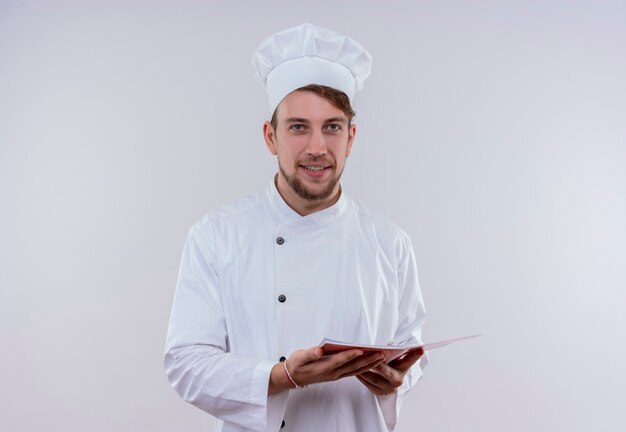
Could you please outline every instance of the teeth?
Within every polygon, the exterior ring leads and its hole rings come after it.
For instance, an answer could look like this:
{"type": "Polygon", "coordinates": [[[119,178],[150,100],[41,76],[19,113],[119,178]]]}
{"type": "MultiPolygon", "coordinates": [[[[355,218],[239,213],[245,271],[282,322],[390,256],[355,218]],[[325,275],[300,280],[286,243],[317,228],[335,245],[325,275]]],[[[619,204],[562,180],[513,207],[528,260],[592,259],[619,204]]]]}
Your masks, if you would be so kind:
{"type": "Polygon", "coordinates": [[[309,166],[304,166],[305,169],[316,172],[322,171],[326,167],[309,166]]]}

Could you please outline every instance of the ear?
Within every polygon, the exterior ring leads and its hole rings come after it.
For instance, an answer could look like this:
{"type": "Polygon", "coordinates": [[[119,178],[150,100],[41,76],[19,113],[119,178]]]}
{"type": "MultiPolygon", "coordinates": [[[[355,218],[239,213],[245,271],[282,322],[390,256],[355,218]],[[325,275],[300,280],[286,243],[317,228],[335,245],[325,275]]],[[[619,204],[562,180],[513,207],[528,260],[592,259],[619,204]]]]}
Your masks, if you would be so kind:
{"type": "Polygon", "coordinates": [[[347,146],[346,157],[350,155],[351,151],[352,144],[353,144],[356,133],[356,124],[352,123],[349,132],[349,134],[347,146]]]}
{"type": "Polygon", "coordinates": [[[265,121],[263,125],[263,133],[266,145],[271,154],[276,156],[277,154],[276,141],[275,136],[275,132],[269,121],[265,121]]]}

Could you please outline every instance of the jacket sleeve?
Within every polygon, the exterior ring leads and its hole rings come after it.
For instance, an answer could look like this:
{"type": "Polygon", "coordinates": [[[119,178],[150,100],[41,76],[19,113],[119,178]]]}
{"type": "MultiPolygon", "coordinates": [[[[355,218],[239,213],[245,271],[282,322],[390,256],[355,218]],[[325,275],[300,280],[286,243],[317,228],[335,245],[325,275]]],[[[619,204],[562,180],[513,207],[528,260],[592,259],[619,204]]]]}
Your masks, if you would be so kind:
{"type": "MultiPolygon", "coordinates": [[[[414,252],[409,238],[405,235],[400,243],[401,257],[397,270],[399,295],[398,306],[398,326],[391,344],[414,343],[421,343],[421,329],[426,317],[425,309],[419,284],[414,252]]],[[[405,377],[403,383],[394,394],[383,396],[377,396],[388,430],[393,431],[396,426],[401,406],[407,393],[422,376],[422,371],[428,362],[428,355],[426,352],[417,363],[411,367],[405,377]]]]}
{"type": "MultiPolygon", "coordinates": [[[[169,325],[165,350],[164,365],[168,380],[177,393],[186,401],[220,419],[237,425],[246,430],[262,431],[268,428],[278,430],[279,426],[268,424],[268,411],[277,411],[271,407],[272,399],[280,412],[284,397],[268,397],[269,374],[275,362],[241,356],[228,352],[228,339],[225,316],[223,310],[220,293],[219,277],[215,270],[216,257],[212,250],[211,226],[195,224],[190,231],[184,247],[169,325]]],[[[280,422],[280,414],[270,412],[270,423],[280,422]]]]}

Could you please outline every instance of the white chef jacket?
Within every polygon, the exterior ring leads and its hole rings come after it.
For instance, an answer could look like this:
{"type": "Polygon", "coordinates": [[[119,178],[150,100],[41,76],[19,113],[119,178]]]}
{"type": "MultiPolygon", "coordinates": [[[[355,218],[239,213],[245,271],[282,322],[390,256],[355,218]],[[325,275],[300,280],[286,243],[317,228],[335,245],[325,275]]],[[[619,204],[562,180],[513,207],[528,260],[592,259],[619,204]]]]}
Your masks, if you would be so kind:
{"type": "Polygon", "coordinates": [[[287,205],[272,182],[265,189],[206,215],[192,226],[184,247],[166,342],[165,367],[168,380],[182,398],[221,420],[217,429],[224,432],[245,431],[341,431],[376,432],[394,429],[405,393],[421,376],[428,357],[412,367],[396,394],[375,396],[354,377],[309,386],[307,390],[293,389],[268,396],[269,373],[281,356],[288,357],[291,352],[319,344],[324,337],[364,344],[392,344],[421,341],[421,328],[425,315],[411,241],[401,229],[360,206],[343,192],[333,206],[303,217],[287,205]]]}

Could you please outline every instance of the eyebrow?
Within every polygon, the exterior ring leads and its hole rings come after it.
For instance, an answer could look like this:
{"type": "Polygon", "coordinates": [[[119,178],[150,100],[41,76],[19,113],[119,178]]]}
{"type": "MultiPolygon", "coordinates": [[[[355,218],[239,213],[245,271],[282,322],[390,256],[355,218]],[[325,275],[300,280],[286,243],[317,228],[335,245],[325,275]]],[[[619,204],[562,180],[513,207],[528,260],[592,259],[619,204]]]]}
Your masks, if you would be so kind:
{"type": "Polygon", "coordinates": [[[346,118],[342,117],[334,117],[326,120],[325,123],[341,123],[346,124],[348,123],[346,118]]]}
{"type": "MultiPolygon", "coordinates": [[[[348,123],[346,118],[342,117],[333,117],[328,119],[327,119],[323,122],[326,123],[341,123],[346,124],[348,123]]],[[[310,122],[308,119],[293,117],[285,119],[287,123],[302,123],[309,124],[310,122]]]]}
{"type": "Polygon", "coordinates": [[[303,118],[291,117],[292,118],[287,118],[286,121],[288,123],[310,123],[309,120],[303,118]]]}

